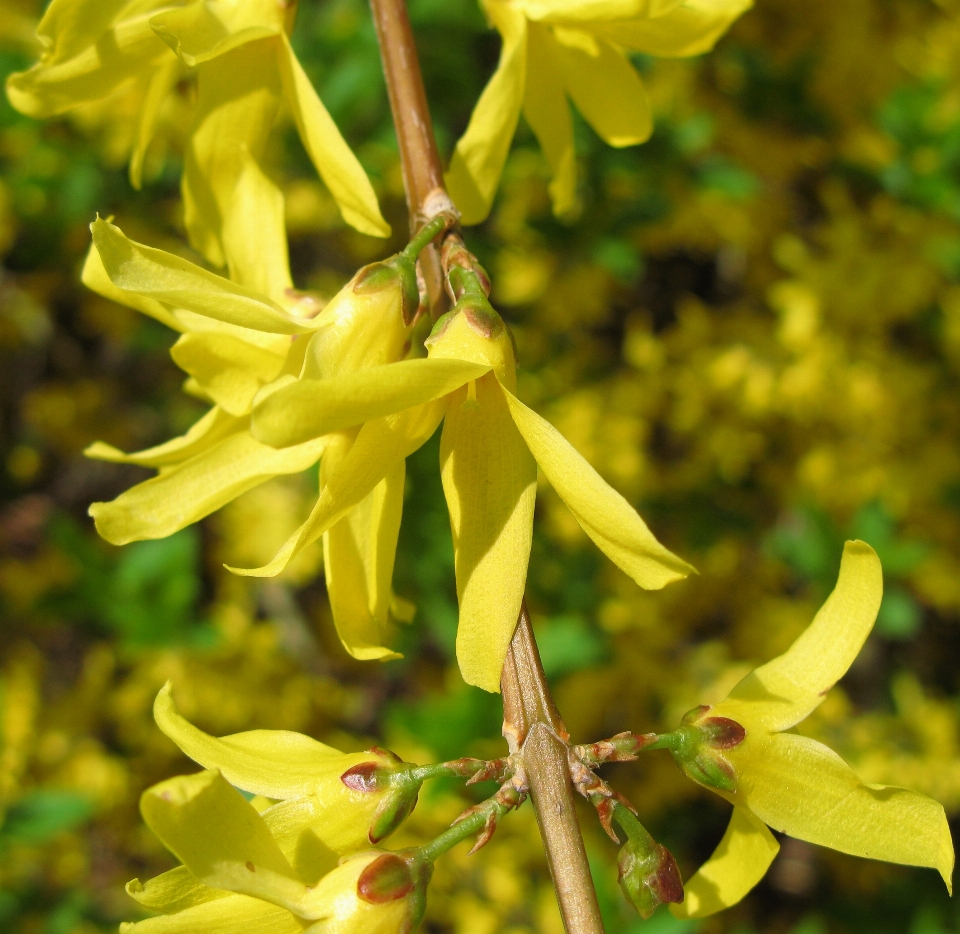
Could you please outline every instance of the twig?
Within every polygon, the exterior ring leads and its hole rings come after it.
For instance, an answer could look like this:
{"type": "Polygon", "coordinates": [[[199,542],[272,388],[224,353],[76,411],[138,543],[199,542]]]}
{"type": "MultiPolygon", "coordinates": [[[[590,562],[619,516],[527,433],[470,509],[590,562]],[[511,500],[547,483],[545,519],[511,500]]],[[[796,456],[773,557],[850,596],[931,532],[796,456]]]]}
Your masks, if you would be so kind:
{"type": "MultiPolygon", "coordinates": [[[[520,751],[567,934],[603,934],[602,922],[575,809],[568,755],[568,735],[548,689],[525,604],[503,667],[504,731],[513,752],[520,751]]],[[[372,8],[400,151],[412,230],[450,204],[444,188],[442,167],[434,138],[414,40],[404,0],[370,0],[372,8]]],[[[433,246],[420,255],[434,314],[443,309],[446,298],[438,252],[433,246]]]]}

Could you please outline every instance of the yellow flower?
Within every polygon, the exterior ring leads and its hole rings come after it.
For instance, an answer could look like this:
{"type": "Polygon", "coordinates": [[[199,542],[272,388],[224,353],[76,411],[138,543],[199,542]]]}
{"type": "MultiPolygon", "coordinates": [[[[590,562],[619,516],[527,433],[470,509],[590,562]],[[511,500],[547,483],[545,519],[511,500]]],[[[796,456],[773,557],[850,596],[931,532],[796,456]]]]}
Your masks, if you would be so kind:
{"type": "Polygon", "coordinates": [[[131,181],[139,188],[144,154],[163,103],[185,73],[196,74],[197,94],[194,118],[184,162],[183,190],[186,224],[192,243],[216,266],[242,267],[244,255],[255,253],[262,223],[283,229],[283,199],[278,189],[263,173],[259,165],[282,102],[292,113],[305,148],[350,225],[376,237],[390,234],[369,179],[343,139],[298,62],[287,37],[297,5],[279,0],[195,0],[183,2],[112,0],[52,0],[36,31],[43,50],[41,61],[27,71],[10,75],[6,88],[13,106],[34,117],[49,117],[101,99],[134,82],[143,87],[143,101],[131,164],[131,181]]]}
{"type": "MultiPolygon", "coordinates": [[[[254,400],[300,376],[332,377],[397,360],[405,353],[418,301],[413,263],[400,257],[365,267],[314,318],[303,316],[305,300],[290,295],[284,252],[283,275],[276,275],[270,236],[264,236],[263,256],[245,266],[246,277],[264,291],[217,276],[168,253],[131,242],[114,226],[100,219],[92,225],[94,243],[84,271],[84,282],[100,294],[138,309],[184,333],[171,350],[174,359],[189,375],[187,390],[215,404],[184,436],[132,455],[98,442],[86,451],[90,457],[157,468],[159,475],[130,489],[110,503],[95,503],[89,508],[101,535],[114,544],[164,537],[208,515],[247,490],[277,475],[301,472],[324,458],[325,473],[342,459],[351,442],[351,429],[280,450],[259,442],[248,430],[254,400]]],[[[403,490],[402,464],[330,532],[325,542],[327,583],[337,624],[348,650],[361,659],[392,656],[384,644],[390,618],[407,618],[411,612],[393,595],[391,583],[403,490]]]]}
{"type": "Polygon", "coordinates": [[[515,359],[510,333],[474,279],[452,311],[439,320],[428,342],[428,357],[375,367],[333,379],[301,379],[279,389],[253,408],[253,437],[284,450],[346,427],[364,422],[341,463],[327,474],[314,511],[267,566],[237,573],[272,577],[301,550],[333,526],[391,474],[444,423],[440,454],[443,485],[451,518],[460,613],[456,652],[465,681],[498,692],[502,662],[520,610],[531,543],[537,464],[594,542],[641,586],[658,589],[693,570],[659,543],[642,520],[553,427],[515,398],[515,359]]]}
{"type": "Polygon", "coordinates": [[[503,44],[498,68],[479,99],[466,132],[457,145],[446,181],[451,195],[467,224],[480,223],[489,213],[520,113],[533,129],[554,176],[550,188],[555,214],[566,214],[575,204],[576,176],[574,142],[568,97],[601,138],[614,147],[622,147],[644,142],[653,131],[651,109],[641,80],[628,58],[630,51],[668,57],[697,55],[709,49],[732,21],[750,6],[751,0],[482,0],[490,22],[501,34],[503,44]]]}
{"type": "MultiPolygon", "coordinates": [[[[837,586],[808,628],[787,652],[746,675],[720,704],[693,712],[692,725],[701,724],[708,738],[715,733],[715,760],[729,776],[731,790],[718,790],[726,781],[712,782],[713,788],[735,806],[727,832],[709,861],[685,884],[685,902],[670,909],[678,917],[703,917],[736,903],[761,879],[779,848],[766,825],[794,837],[855,855],[902,864],[937,868],[950,890],[955,853],[942,805],[922,794],[898,787],[864,784],[836,753],[810,738],[787,731],[811,713],[850,666],[872,629],[882,598],[882,571],[874,550],[862,541],[846,543],[837,586]],[[745,732],[730,730],[729,720],[743,727],[745,732]]],[[[702,778],[706,775],[701,765],[691,774],[702,778]]]]}
{"type": "Polygon", "coordinates": [[[206,930],[246,930],[276,934],[300,934],[304,931],[351,934],[393,934],[408,920],[415,925],[422,911],[429,867],[420,868],[411,858],[372,849],[350,856],[337,866],[316,858],[315,828],[298,827],[294,834],[272,815],[285,804],[275,805],[260,814],[216,769],[173,779],[150,788],[141,798],[141,810],[147,825],[184,864],[143,886],[133,882],[128,889],[146,907],[163,912],[161,916],[121,927],[130,934],[194,934],[206,930]]]}

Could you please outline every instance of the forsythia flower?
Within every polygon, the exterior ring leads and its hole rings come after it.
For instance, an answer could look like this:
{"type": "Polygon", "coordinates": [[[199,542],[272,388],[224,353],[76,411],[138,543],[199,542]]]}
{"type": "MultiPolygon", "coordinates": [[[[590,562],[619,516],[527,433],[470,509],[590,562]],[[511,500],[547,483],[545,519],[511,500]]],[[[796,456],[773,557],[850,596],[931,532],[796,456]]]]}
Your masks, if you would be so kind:
{"type": "Polygon", "coordinates": [[[328,474],[313,512],[266,567],[239,573],[266,577],[279,573],[296,554],[330,528],[361,501],[444,423],[440,451],[442,479],[451,519],[460,610],[456,652],[465,681],[491,691],[498,691],[502,664],[520,609],[531,545],[537,464],[595,543],[642,586],[657,589],[693,570],[661,545],[625,499],[615,492],[554,428],[515,398],[515,359],[511,335],[474,278],[453,310],[439,320],[428,340],[428,357],[375,367],[333,379],[302,379],[276,390],[253,409],[252,435],[283,450],[348,426],[364,423],[342,462],[328,474]]]}
{"type": "Polygon", "coordinates": [[[146,823],[184,865],[132,892],[142,904],[164,914],[120,929],[131,934],[196,934],[206,929],[269,932],[273,934],[302,934],[305,930],[335,934],[395,934],[408,919],[414,927],[423,909],[426,874],[399,855],[371,849],[352,855],[338,865],[321,866],[311,852],[317,844],[308,831],[293,838],[272,815],[282,804],[267,809],[262,815],[215,769],[162,782],[144,793],[140,807],[146,823]]]}
{"type": "MultiPolygon", "coordinates": [[[[873,626],[882,599],[882,574],[879,560],[870,545],[855,540],[845,545],[837,586],[811,624],[786,653],[746,675],[721,703],[695,712],[708,731],[734,722],[743,727],[733,744],[721,741],[718,761],[730,778],[729,790],[720,790],[726,782],[714,782],[711,787],[735,806],[727,832],[709,861],[685,885],[685,902],[670,907],[678,917],[702,917],[736,903],[762,878],[779,847],[766,825],[797,838],[859,856],[903,864],[937,868],[950,890],[955,855],[943,807],[931,798],[903,788],[864,784],[836,753],[812,739],[786,731],[810,714],[854,661],[873,626]]],[[[690,777],[704,776],[700,769],[690,777]]]]}
{"type": "Polygon", "coordinates": [[[641,143],[650,136],[653,126],[651,111],[642,81],[628,58],[629,51],[669,57],[697,55],[709,49],[732,21],[750,6],[751,0],[482,0],[490,22],[500,31],[503,41],[499,65],[476,106],[466,132],[457,145],[446,181],[451,195],[467,224],[480,223],[489,213],[521,110],[538,140],[554,176],[550,188],[556,214],[566,214],[575,204],[576,174],[573,129],[567,101],[568,96],[599,136],[612,146],[621,147],[641,143]]]}
{"type": "Polygon", "coordinates": [[[184,162],[183,191],[186,224],[192,243],[215,265],[233,268],[243,261],[234,254],[255,251],[260,218],[250,201],[260,210],[269,205],[278,212],[282,232],[282,195],[258,167],[282,101],[292,113],[306,149],[348,223],[365,233],[383,237],[390,234],[369,179],[343,139],[295,57],[287,37],[297,5],[279,0],[52,0],[36,32],[44,50],[40,62],[27,71],[10,75],[6,88],[13,106],[34,117],[50,117],[100,99],[133,82],[142,86],[143,102],[131,164],[131,180],[139,188],[144,153],[151,140],[160,108],[184,73],[195,73],[198,87],[195,112],[184,162]],[[262,188],[273,194],[269,199],[255,196],[262,188]]]}
{"type": "MultiPolygon", "coordinates": [[[[251,286],[230,281],[165,252],[131,242],[113,225],[99,219],[92,226],[94,242],[84,273],[84,283],[105,296],[138,309],[184,333],[171,350],[174,360],[189,374],[188,389],[215,405],[184,436],[139,453],[126,454],[100,442],[87,450],[90,457],[159,468],[159,475],[130,489],[110,503],[95,503],[89,508],[101,535],[114,544],[165,537],[213,512],[247,490],[275,476],[303,471],[324,457],[324,471],[340,461],[351,442],[349,430],[281,450],[262,444],[249,433],[250,414],[255,398],[301,375],[330,377],[399,359],[405,351],[418,301],[413,265],[399,257],[363,268],[314,318],[302,315],[306,301],[291,293],[286,262],[274,239],[262,230],[264,259],[250,256],[244,270],[251,286]]],[[[391,583],[404,481],[402,463],[325,538],[327,583],[337,625],[348,651],[360,658],[390,657],[392,653],[383,646],[390,616],[402,619],[410,613],[393,595],[391,583]]]]}

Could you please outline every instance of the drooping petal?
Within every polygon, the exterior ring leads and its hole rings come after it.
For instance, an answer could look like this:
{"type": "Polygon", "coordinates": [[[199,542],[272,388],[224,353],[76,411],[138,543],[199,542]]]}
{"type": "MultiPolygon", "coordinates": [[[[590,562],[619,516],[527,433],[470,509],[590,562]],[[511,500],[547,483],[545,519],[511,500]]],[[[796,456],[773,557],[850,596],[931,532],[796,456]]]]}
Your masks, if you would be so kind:
{"type": "Polygon", "coordinates": [[[214,900],[229,897],[230,893],[224,890],[210,888],[197,880],[186,866],[179,866],[149,880],[143,885],[138,878],[126,884],[126,893],[146,909],[166,914],[182,911],[193,906],[214,900]]]}
{"type": "Polygon", "coordinates": [[[282,447],[385,416],[440,398],[489,370],[488,366],[467,361],[421,358],[380,365],[322,380],[301,379],[274,392],[255,408],[251,423],[253,436],[267,444],[282,447]]]}
{"type": "Polygon", "coordinates": [[[228,334],[212,333],[189,333],[181,336],[170,352],[175,363],[193,378],[207,395],[229,415],[241,416],[250,413],[254,397],[261,387],[277,377],[284,363],[284,358],[268,350],[254,345],[228,334]]]}
{"type": "Polygon", "coordinates": [[[156,33],[188,68],[195,68],[244,45],[261,39],[275,37],[282,31],[284,22],[282,4],[231,4],[189,3],[183,6],[158,13],[151,19],[151,25],[156,33]]]}
{"type": "MultiPolygon", "coordinates": [[[[281,87],[276,65],[278,38],[273,36],[244,44],[199,65],[197,71],[197,97],[193,123],[184,157],[182,184],[185,223],[192,244],[214,265],[240,269],[245,259],[255,255],[261,231],[249,227],[233,230],[230,240],[238,255],[228,255],[224,232],[228,217],[236,223],[242,220],[232,200],[250,159],[260,162],[281,103],[281,87]]],[[[286,247],[285,235],[282,244],[271,247],[272,254],[286,247]]],[[[270,232],[276,233],[276,223],[272,223],[270,232]]]]}
{"type": "Polygon", "coordinates": [[[644,19],[663,15],[681,4],[684,0],[513,0],[513,5],[519,9],[531,20],[552,23],[581,23],[585,26],[608,20],[644,19]]]}
{"type": "Polygon", "coordinates": [[[341,783],[337,789],[331,780],[358,763],[378,760],[373,753],[344,754],[303,734],[279,730],[253,730],[218,738],[208,735],[189,722],[178,712],[173,700],[169,681],[159,692],[154,704],[154,717],[159,727],[188,756],[205,768],[219,770],[230,783],[246,791],[272,798],[284,799],[324,792],[331,793],[342,790],[344,802],[352,802],[357,794],[341,783]]]}
{"type": "Polygon", "coordinates": [[[358,793],[347,790],[347,796],[325,789],[323,794],[312,794],[282,801],[265,810],[262,815],[270,830],[302,881],[310,886],[336,865],[341,856],[370,846],[369,829],[381,799],[373,794],[362,796],[358,793]]]}
{"type": "Polygon", "coordinates": [[[745,741],[726,753],[738,774],[737,802],[747,807],[769,826],[796,838],[861,857],[937,869],[951,891],[954,851],[943,806],[929,797],[907,789],[864,784],[835,752],[810,738],[794,734],[749,730],[745,741]]]}
{"type": "Polygon", "coordinates": [[[127,463],[156,468],[180,463],[200,453],[228,435],[245,427],[245,420],[232,417],[215,405],[183,435],[149,449],[129,454],[102,442],[94,442],[84,452],[85,456],[95,459],[118,463],[127,463]]]}
{"type": "Polygon", "coordinates": [[[129,175],[132,186],[139,190],[142,185],[143,165],[147,149],[153,137],[161,108],[183,73],[182,65],[175,58],[171,57],[162,61],[154,72],[148,77],[137,123],[137,130],[130,161],[129,175]]]}
{"type": "MultiPolygon", "coordinates": [[[[400,459],[369,494],[342,519],[324,534],[324,575],[334,621],[343,645],[352,656],[363,660],[396,658],[400,655],[387,647],[390,637],[390,609],[392,594],[392,577],[403,504],[405,465],[400,459]]],[[[349,437],[342,437],[338,446],[342,450],[334,457],[327,450],[321,468],[321,487],[332,473],[338,469],[345,453],[352,441],[349,437]]]]}
{"type": "Polygon", "coordinates": [[[88,513],[94,518],[99,534],[112,544],[125,544],[132,541],[166,537],[208,515],[247,490],[275,476],[300,472],[319,460],[325,441],[321,438],[296,447],[279,450],[260,444],[244,431],[237,431],[186,461],[128,490],[111,502],[92,504],[88,513]]]}
{"type": "Polygon", "coordinates": [[[477,103],[466,131],[456,146],[446,178],[447,189],[462,215],[463,224],[481,223],[489,213],[515,130],[523,101],[526,70],[527,21],[522,13],[505,4],[489,4],[487,9],[503,40],[499,64],[477,103]]]}
{"type": "Polygon", "coordinates": [[[589,464],[552,425],[523,404],[509,392],[504,392],[513,420],[546,477],[587,534],[607,556],[639,584],[648,589],[657,589],[696,571],[660,544],[637,513],[621,495],[611,488],[589,464]]]}
{"type": "Polygon", "coordinates": [[[278,48],[278,62],[285,100],[296,122],[301,139],[321,177],[340,208],[345,221],[359,231],[374,236],[385,237],[390,235],[390,227],[382,217],[375,192],[364,170],[344,139],[321,101],[284,35],[278,48]]]}
{"type": "Polygon", "coordinates": [[[308,325],[286,314],[282,308],[264,295],[207,271],[177,256],[131,241],[115,226],[99,218],[91,226],[94,242],[106,273],[113,285],[125,291],[234,325],[275,334],[294,334],[310,330],[308,325]]]}
{"type": "Polygon", "coordinates": [[[258,898],[235,894],[231,894],[224,898],[199,904],[173,914],[167,914],[126,925],[121,925],[121,934],[196,934],[201,931],[205,934],[249,934],[254,931],[258,934],[303,934],[304,927],[301,921],[289,911],[258,898]]]}
{"type": "Polygon", "coordinates": [[[809,626],[785,653],[751,672],[736,685],[726,700],[714,708],[713,715],[729,717],[748,726],[754,724],[775,731],[787,729],[803,719],[820,704],[830,689],[846,672],[860,651],[873,626],[882,598],[883,585],[880,561],[871,546],[861,541],[849,541],[845,545],[836,587],[809,626]]]}
{"type": "Polygon", "coordinates": [[[559,48],[550,28],[537,23],[528,23],[527,68],[523,109],[524,116],[531,127],[551,168],[552,178],[549,188],[555,214],[562,216],[574,208],[576,193],[576,168],[572,120],[565,92],[559,48]]]}
{"type": "Polygon", "coordinates": [[[148,789],[141,798],[141,812],[147,825],[184,864],[199,881],[214,888],[223,889],[260,898],[285,907],[298,903],[306,893],[306,886],[299,880],[271,834],[263,819],[235,788],[215,769],[170,779],[148,789]]]}
{"type": "Polygon", "coordinates": [[[513,421],[501,387],[491,372],[475,383],[475,399],[469,399],[466,387],[451,396],[444,423],[440,453],[442,482],[450,516],[460,610],[457,637],[457,657],[464,680],[491,692],[499,692],[503,661],[517,622],[524,590],[531,545],[536,483],[536,464],[513,421]]]}
{"type": "Polygon", "coordinates": [[[84,30],[77,43],[57,49],[27,71],[13,74],[7,80],[7,91],[10,101],[17,110],[35,118],[51,117],[70,110],[78,105],[102,99],[135,78],[148,75],[172,54],[149,26],[150,13],[125,19],[104,31],[94,43],[91,33],[95,33],[105,26],[100,15],[91,13],[91,31],[84,30]]]}
{"type": "Polygon", "coordinates": [[[422,445],[432,435],[443,416],[443,401],[439,400],[364,424],[343,462],[324,487],[310,516],[288,540],[269,564],[257,569],[228,568],[239,575],[263,577],[275,576],[304,548],[315,541],[368,495],[396,464],[422,445]]]}
{"type": "Polygon", "coordinates": [[[764,823],[755,817],[744,807],[735,807],[723,838],[709,859],[684,885],[684,899],[682,903],[669,905],[671,912],[677,918],[696,918],[705,917],[738,903],[763,877],[779,850],[779,845],[764,823]]]}
{"type": "Polygon", "coordinates": [[[752,0],[686,0],[664,14],[652,19],[629,20],[595,24],[591,30],[616,45],[659,57],[683,57],[701,54],[709,50],[735,19],[752,5],[752,0]]]}
{"type": "Polygon", "coordinates": [[[103,37],[118,16],[128,4],[130,0],[51,0],[36,28],[36,35],[43,50],[44,63],[59,63],[72,58],[103,37]]]}
{"type": "Polygon", "coordinates": [[[171,310],[155,299],[117,287],[111,280],[104,267],[99,253],[95,245],[91,244],[81,275],[81,281],[87,288],[108,299],[139,311],[158,321],[176,331],[181,332],[185,329],[184,325],[171,310]]]}
{"type": "Polygon", "coordinates": [[[652,113],[642,81],[632,65],[622,53],[605,40],[597,38],[584,31],[557,27],[554,34],[561,50],[563,78],[567,91],[581,113],[601,138],[611,146],[622,147],[638,144],[648,139],[653,129],[652,113]]]}

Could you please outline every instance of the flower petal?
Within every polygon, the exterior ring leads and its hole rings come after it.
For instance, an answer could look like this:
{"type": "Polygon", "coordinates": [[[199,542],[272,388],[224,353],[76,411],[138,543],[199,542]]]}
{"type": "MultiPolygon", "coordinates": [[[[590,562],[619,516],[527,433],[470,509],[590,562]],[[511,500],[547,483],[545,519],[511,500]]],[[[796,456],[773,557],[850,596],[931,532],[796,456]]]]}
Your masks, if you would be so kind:
{"type": "Polygon", "coordinates": [[[271,834],[262,817],[217,770],[209,770],[192,775],[172,778],[148,789],[141,798],[141,812],[147,825],[184,864],[199,881],[210,886],[256,897],[287,907],[300,901],[307,892],[306,886],[299,880],[271,834]]]}
{"type": "Polygon", "coordinates": [[[232,572],[245,576],[269,577],[280,573],[301,550],[316,540],[366,497],[397,464],[424,443],[432,435],[443,416],[443,401],[439,400],[364,424],[339,469],[331,475],[309,517],[284,545],[270,563],[258,569],[229,568],[232,572]]]}
{"type": "Polygon", "coordinates": [[[908,865],[936,868],[950,890],[954,859],[954,851],[943,807],[936,801],[915,791],[889,786],[873,786],[862,783],[850,767],[832,750],[808,737],[785,733],[771,734],[761,730],[749,731],[742,744],[726,752],[738,775],[737,803],[743,804],[770,827],[794,837],[857,856],[908,865]]]}
{"type": "Polygon", "coordinates": [[[734,687],[727,699],[714,708],[713,715],[730,717],[749,727],[747,721],[775,731],[787,729],[803,719],[820,704],[830,689],[846,672],[860,651],[873,626],[881,602],[883,586],[881,564],[872,547],[861,541],[849,541],[845,545],[836,587],[809,626],[785,653],[748,674],[734,687]]]}
{"type": "Polygon", "coordinates": [[[476,399],[469,399],[466,388],[460,390],[449,399],[441,441],[440,456],[443,487],[449,511],[454,545],[456,577],[460,608],[457,638],[457,657],[465,682],[499,693],[502,664],[519,616],[530,553],[536,488],[536,464],[513,421],[501,387],[491,372],[476,381],[476,399]]]}
{"type": "MultiPolygon", "coordinates": [[[[366,497],[343,518],[324,534],[324,575],[334,621],[343,645],[353,657],[366,660],[397,658],[401,656],[387,648],[391,633],[389,614],[392,596],[392,577],[403,504],[405,465],[401,459],[366,497]]],[[[352,440],[344,437],[339,446],[345,450],[332,458],[332,450],[326,451],[321,468],[321,487],[338,467],[352,440]]]]}
{"type": "Polygon", "coordinates": [[[206,270],[174,255],[130,241],[118,228],[108,222],[98,218],[91,226],[94,242],[106,273],[114,285],[121,289],[230,324],[276,334],[293,334],[311,330],[308,324],[292,318],[267,297],[206,270]]]}
{"type": "Polygon", "coordinates": [[[619,46],[661,57],[681,57],[698,55],[709,50],[735,19],[752,6],[752,0],[686,0],[663,15],[652,19],[630,20],[596,24],[591,31],[619,46]]]}
{"type": "Polygon", "coordinates": [[[696,918],[705,917],[738,903],[763,877],[779,850],[779,845],[764,823],[755,817],[744,807],[735,807],[723,838],[709,859],[684,885],[684,899],[682,903],[671,905],[670,910],[677,918],[696,918]]]}
{"type": "Polygon", "coordinates": [[[601,138],[611,146],[623,147],[641,143],[648,139],[653,129],[652,113],[642,81],[624,54],[602,39],[598,39],[583,31],[556,27],[554,33],[560,47],[564,82],[567,90],[580,112],[601,138]]]}
{"type": "Polygon", "coordinates": [[[528,23],[527,70],[523,109],[524,116],[531,127],[551,168],[552,178],[549,188],[555,214],[562,216],[574,208],[576,197],[576,168],[572,120],[564,88],[559,48],[549,28],[537,23],[528,23]]]}
{"type": "Polygon", "coordinates": [[[374,189],[361,165],[343,138],[302,68],[284,34],[278,50],[278,60],[284,95],[298,128],[301,139],[318,172],[340,208],[345,221],[359,231],[373,236],[388,237],[392,229],[382,217],[374,189]]]}
{"type": "Polygon", "coordinates": [[[227,891],[211,888],[198,881],[186,866],[179,866],[141,884],[138,878],[126,884],[126,893],[143,907],[160,913],[169,914],[181,911],[196,905],[231,896],[227,891]]]}
{"type": "Polygon", "coordinates": [[[512,418],[544,474],[586,533],[609,558],[644,588],[658,589],[695,571],[692,567],[673,554],[658,542],[641,518],[623,497],[609,486],[589,464],[555,428],[504,389],[512,418]]]}
{"type": "MultiPolygon", "coordinates": [[[[169,49],[155,35],[149,25],[150,14],[124,19],[114,26],[109,26],[110,13],[106,18],[93,12],[89,27],[68,44],[56,41],[52,52],[27,71],[9,75],[6,87],[9,99],[17,110],[35,118],[49,117],[69,111],[78,105],[102,99],[135,77],[148,75],[170,55],[169,49]]],[[[54,26],[46,17],[39,28],[55,28],[62,34],[69,29],[61,23],[54,26]]],[[[84,5],[83,15],[90,15],[89,5],[84,5]]],[[[58,16],[66,3],[57,10],[58,16]]],[[[83,18],[79,9],[77,19],[83,18]]]]}
{"type": "Polygon", "coordinates": [[[684,0],[513,0],[513,4],[532,20],[553,23],[581,23],[587,25],[608,20],[645,19],[663,15],[681,4],[684,0]]]}
{"type": "Polygon", "coordinates": [[[234,418],[215,405],[182,436],[143,451],[127,454],[103,442],[95,442],[84,451],[85,456],[95,459],[118,463],[127,463],[156,468],[180,463],[204,451],[226,436],[244,427],[245,420],[234,418]]]}
{"type": "Polygon", "coordinates": [[[278,35],[283,27],[282,7],[278,4],[271,6],[263,4],[230,4],[190,3],[185,6],[156,13],[151,20],[151,27],[188,68],[194,68],[250,42],[278,35]],[[267,9],[275,14],[267,18],[261,15],[267,9]]]}
{"type": "Polygon", "coordinates": [[[515,130],[523,100],[526,69],[527,22],[522,13],[505,4],[489,4],[486,8],[503,39],[498,67],[478,100],[465,133],[456,146],[445,181],[450,194],[461,213],[463,223],[470,225],[482,222],[489,214],[515,130]]]}
{"type": "Polygon", "coordinates": [[[227,897],[196,905],[174,914],[168,914],[121,926],[121,934],[196,934],[201,931],[205,934],[249,934],[254,931],[258,934],[303,934],[304,927],[301,921],[290,911],[259,899],[230,893],[227,897]]]}
{"type": "Polygon", "coordinates": [[[319,792],[332,793],[342,790],[343,802],[352,802],[358,794],[339,782],[339,775],[360,762],[377,761],[377,755],[370,753],[344,754],[305,735],[284,730],[253,730],[218,738],[206,734],[184,718],[173,703],[170,681],[158,693],[154,706],[154,717],[159,727],[189,757],[205,768],[219,770],[230,783],[246,791],[272,798],[287,799],[319,792]]]}
{"type": "MultiPolygon", "coordinates": [[[[233,273],[255,254],[258,229],[248,227],[233,231],[231,240],[242,243],[245,237],[251,241],[242,246],[237,257],[228,255],[225,228],[228,220],[241,221],[233,200],[249,158],[260,161],[275,122],[281,100],[281,87],[276,64],[279,39],[273,36],[248,43],[203,63],[197,67],[197,95],[192,126],[184,156],[182,191],[184,202],[184,220],[192,244],[215,266],[228,265],[233,273]]],[[[275,234],[277,225],[273,222],[269,231],[275,234]]],[[[270,253],[276,254],[278,247],[273,246],[270,253]]]]}
{"type": "Polygon", "coordinates": [[[137,124],[137,130],[130,161],[129,174],[132,186],[138,190],[142,187],[143,164],[147,149],[153,137],[160,109],[183,74],[182,65],[172,57],[163,60],[147,79],[137,124]]]}
{"type": "Polygon", "coordinates": [[[461,360],[421,358],[380,365],[322,380],[301,379],[274,392],[255,408],[251,423],[253,436],[272,446],[283,447],[398,412],[439,398],[489,371],[490,366],[461,360]]]}
{"type": "Polygon", "coordinates": [[[89,510],[102,537],[114,544],[125,544],[132,541],[165,537],[201,519],[249,489],[274,476],[300,472],[315,463],[321,455],[325,441],[321,438],[296,447],[279,450],[260,444],[245,431],[237,431],[187,460],[128,490],[109,503],[93,503],[89,510]]]}
{"type": "Polygon", "coordinates": [[[171,349],[171,357],[178,366],[196,380],[201,389],[229,415],[241,416],[249,413],[255,396],[261,387],[277,378],[284,363],[284,358],[266,349],[253,345],[226,333],[184,333],[171,349]]]}

